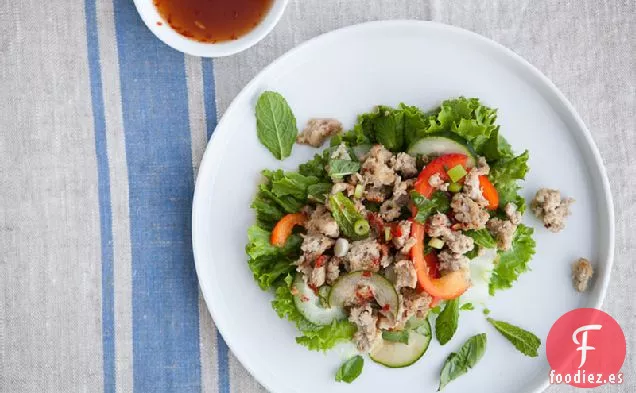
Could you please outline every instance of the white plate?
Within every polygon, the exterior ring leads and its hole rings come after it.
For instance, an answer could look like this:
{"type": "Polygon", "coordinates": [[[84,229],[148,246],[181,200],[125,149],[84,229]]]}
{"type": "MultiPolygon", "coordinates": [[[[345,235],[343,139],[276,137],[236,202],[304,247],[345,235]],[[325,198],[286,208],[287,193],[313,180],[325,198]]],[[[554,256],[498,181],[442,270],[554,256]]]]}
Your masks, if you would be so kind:
{"type": "Polygon", "coordinates": [[[287,393],[436,391],[442,361],[468,337],[479,332],[488,332],[487,353],[475,368],[446,387],[445,392],[536,392],[547,386],[548,366],[543,345],[538,358],[526,358],[488,325],[480,311],[462,312],[459,329],[452,341],[443,347],[433,341],[426,355],[410,368],[390,370],[366,360],[363,373],[352,385],[334,383],[334,374],[345,354],[334,351],[326,354],[310,352],[295,343],[296,329],[288,322],[278,318],[270,305],[271,295],[258,289],[247,266],[245,253],[246,231],[255,219],[249,207],[263,168],[292,169],[312,156],[316,150],[303,146],[295,146],[291,158],[279,163],[256,139],[254,104],[261,91],[276,90],[286,96],[301,126],[312,116],[336,117],[351,128],[358,114],[369,110],[376,104],[396,105],[403,102],[429,110],[448,97],[478,97],[485,103],[498,109],[503,133],[517,151],[530,150],[530,170],[523,192],[528,201],[539,187],[552,186],[577,199],[566,229],[560,234],[549,233],[528,213],[524,221],[536,228],[537,253],[531,264],[532,271],[523,275],[512,289],[498,293],[488,304],[492,317],[515,323],[536,333],[544,341],[553,322],[566,311],[579,307],[600,307],[607,286],[613,258],[614,233],[613,208],[607,178],[598,152],[587,129],[571,105],[546,77],[511,51],[483,37],[461,29],[433,23],[409,21],[366,23],[322,35],[289,52],[260,73],[235,99],[218,126],[206,152],[198,175],[193,210],[193,244],[199,282],[212,316],[232,351],[249,371],[271,392],[287,393]],[[582,255],[597,263],[596,274],[588,294],[578,294],[571,288],[570,263],[582,255]]]}

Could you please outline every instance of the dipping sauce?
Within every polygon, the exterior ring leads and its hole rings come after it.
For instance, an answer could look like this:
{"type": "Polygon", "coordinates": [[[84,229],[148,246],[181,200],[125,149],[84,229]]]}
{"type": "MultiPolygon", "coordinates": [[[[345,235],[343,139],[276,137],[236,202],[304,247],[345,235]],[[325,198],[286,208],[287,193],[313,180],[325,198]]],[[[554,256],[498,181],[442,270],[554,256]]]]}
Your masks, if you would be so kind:
{"type": "MultiPolygon", "coordinates": [[[[234,40],[246,34],[256,27],[267,14],[271,7],[273,0],[153,0],[155,6],[165,22],[181,35],[197,41],[211,43],[234,40]]],[[[158,25],[162,22],[158,21],[158,25]]]]}

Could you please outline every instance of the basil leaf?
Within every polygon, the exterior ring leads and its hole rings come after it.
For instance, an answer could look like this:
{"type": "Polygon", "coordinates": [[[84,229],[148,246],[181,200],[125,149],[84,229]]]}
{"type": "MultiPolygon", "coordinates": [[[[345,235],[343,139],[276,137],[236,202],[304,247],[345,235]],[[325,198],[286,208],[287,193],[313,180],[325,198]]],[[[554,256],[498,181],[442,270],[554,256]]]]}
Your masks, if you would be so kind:
{"type": "Polygon", "coordinates": [[[265,91],[259,97],[256,105],[255,112],[257,123],[257,136],[259,140],[278,160],[282,160],[290,155],[294,143],[298,132],[296,124],[296,119],[292,111],[284,97],[278,93],[270,91],[265,91]]]}
{"type": "Polygon", "coordinates": [[[447,343],[452,338],[456,331],[458,326],[459,312],[459,302],[458,298],[446,301],[446,305],[439,315],[436,320],[436,337],[442,346],[447,343]]]}
{"type": "Polygon", "coordinates": [[[410,195],[413,202],[417,208],[417,213],[415,220],[421,223],[425,223],[429,216],[436,213],[444,213],[448,211],[450,207],[449,201],[447,196],[445,193],[438,191],[432,194],[430,199],[427,198],[415,191],[411,191],[410,195]]]}
{"type": "Polygon", "coordinates": [[[338,382],[352,383],[361,373],[363,368],[364,362],[363,358],[359,355],[347,360],[341,365],[336,374],[335,379],[338,382]]]}
{"type": "Polygon", "coordinates": [[[457,353],[453,352],[446,359],[440,373],[440,383],[438,391],[442,390],[446,385],[462,375],[466,374],[469,369],[474,367],[481,358],[482,358],[485,351],[487,340],[485,333],[481,333],[470,338],[465,342],[457,353]]]}
{"type": "Polygon", "coordinates": [[[360,163],[350,160],[335,159],[329,161],[328,168],[328,173],[331,178],[338,178],[358,172],[360,168],[360,163]]]}
{"type": "Polygon", "coordinates": [[[366,237],[357,234],[354,229],[354,224],[358,221],[366,219],[358,212],[352,201],[341,192],[329,196],[329,203],[332,215],[339,227],[341,231],[345,236],[354,240],[360,240],[366,237]]]}
{"type": "Polygon", "coordinates": [[[515,348],[525,355],[531,357],[538,357],[538,349],[541,344],[541,340],[534,334],[521,328],[505,322],[495,320],[491,318],[487,318],[487,321],[494,327],[507,339],[515,346],[515,348]]]}
{"type": "Polygon", "coordinates": [[[489,249],[496,248],[497,244],[495,240],[487,229],[482,229],[478,230],[469,230],[464,232],[464,234],[472,238],[477,245],[481,247],[489,249]]]}
{"type": "Polygon", "coordinates": [[[398,342],[409,345],[408,344],[409,340],[409,331],[407,330],[395,331],[388,331],[384,330],[383,332],[382,330],[382,338],[387,341],[394,342],[398,342]]]}
{"type": "Polygon", "coordinates": [[[474,307],[472,303],[464,303],[460,308],[460,310],[464,311],[465,310],[471,311],[474,310],[474,307]]]}

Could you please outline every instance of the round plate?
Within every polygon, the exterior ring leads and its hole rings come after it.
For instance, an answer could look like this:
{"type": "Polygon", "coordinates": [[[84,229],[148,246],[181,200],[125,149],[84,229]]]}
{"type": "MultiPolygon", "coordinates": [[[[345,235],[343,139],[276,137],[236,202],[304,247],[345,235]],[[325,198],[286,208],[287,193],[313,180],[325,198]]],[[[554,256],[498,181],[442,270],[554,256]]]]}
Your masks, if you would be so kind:
{"type": "Polygon", "coordinates": [[[425,356],[413,366],[402,369],[387,369],[367,359],[361,376],[351,385],[334,382],[334,373],[347,353],[337,350],[325,354],[308,351],[295,343],[296,329],[290,322],[279,319],[270,306],[272,295],[257,288],[245,260],[246,230],[256,219],[249,206],[264,167],[292,170],[313,156],[317,150],[296,144],[291,157],[280,163],[257,141],[254,105],[262,90],[276,90],[287,98],[301,128],[310,117],[332,117],[340,119],[347,128],[353,126],[357,114],[369,111],[376,104],[396,105],[402,102],[428,110],[440,104],[443,99],[460,96],[477,97],[490,106],[498,108],[501,131],[517,151],[530,150],[530,170],[522,193],[529,201],[539,187],[553,187],[577,199],[565,230],[557,235],[549,232],[529,213],[523,220],[534,227],[538,250],[531,264],[532,271],[522,275],[513,288],[499,293],[489,301],[490,316],[524,327],[538,335],[544,343],[551,325],[566,311],[580,307],[600,307],[610,276],[614,244],[613,207],[607,179],[600,156],[587,129],[568,101],[547,78],[513,52],[479,35],[454,27],[427,22],[390,21],[361,24],[325,34],[294,49],[265,69],[241,91],[220,121],[199,170],[193,209],[193,246],[200,286],[214,321],[234,354],[259,382],[274,393],[436,391],[443,360],[470,336],[484,331],[489,335],[486,353],[476,367],[444,388],[446,393],[472,391],[476,385],[483,392],[538,392],[546,386],[549,369],[543,346],[537,359],[525,357],[488,325],[480,309],[462,312],[457,333],[443,348],[434,339],[425,356]],[[572,290],[570,264],[580,256],[595,262],[596,273],[588,293],[580,294],[572,290]]]}

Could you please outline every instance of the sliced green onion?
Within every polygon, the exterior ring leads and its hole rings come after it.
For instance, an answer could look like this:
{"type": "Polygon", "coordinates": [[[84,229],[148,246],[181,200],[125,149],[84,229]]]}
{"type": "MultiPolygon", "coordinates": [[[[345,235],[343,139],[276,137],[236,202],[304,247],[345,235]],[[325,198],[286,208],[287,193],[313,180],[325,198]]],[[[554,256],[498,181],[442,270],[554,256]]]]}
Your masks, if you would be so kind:
{"type": "Polygon", "coordinates": [[[428,244],[433,248],[438,250],[443,248],[444,246],[444,241],[438,238],[432,238],[429,242],[428,244]]]}
{"type": "Polygon", "coordinates": [[[357,184],[355,187],[355,188],[353,196],[358,199],[359,199],[362,197],[364,190],[364,186],[361,184],[357,184]]]}
{"type": "Polygon", "coordinates": [[[467,174],[466,170],[463,166],[459,164],[447,171],[447,173],[451,180],[455,183],[457,182],[467,174]]]}
{"type": "Polygon", "coordinates": [[[367,220],[362,219],[357,221],[354,224],[354,231],[357,235],[362,236],[368,234],[370,229],[370,226],[367,220]]]}
{"type": "Polygon", "coordinates": [[[384,229],[384,233],[385,241],[387,242],[391,240],[392,238],[391,228],[389,227],[385,227],[384,229]]]}
{"type": "Polygon", "coordinates": [[[451,192],[456,193],[461,191],[462,189],[462,185],[459,183],[451,183],[448,187],[448,191],[451,192]]]}

